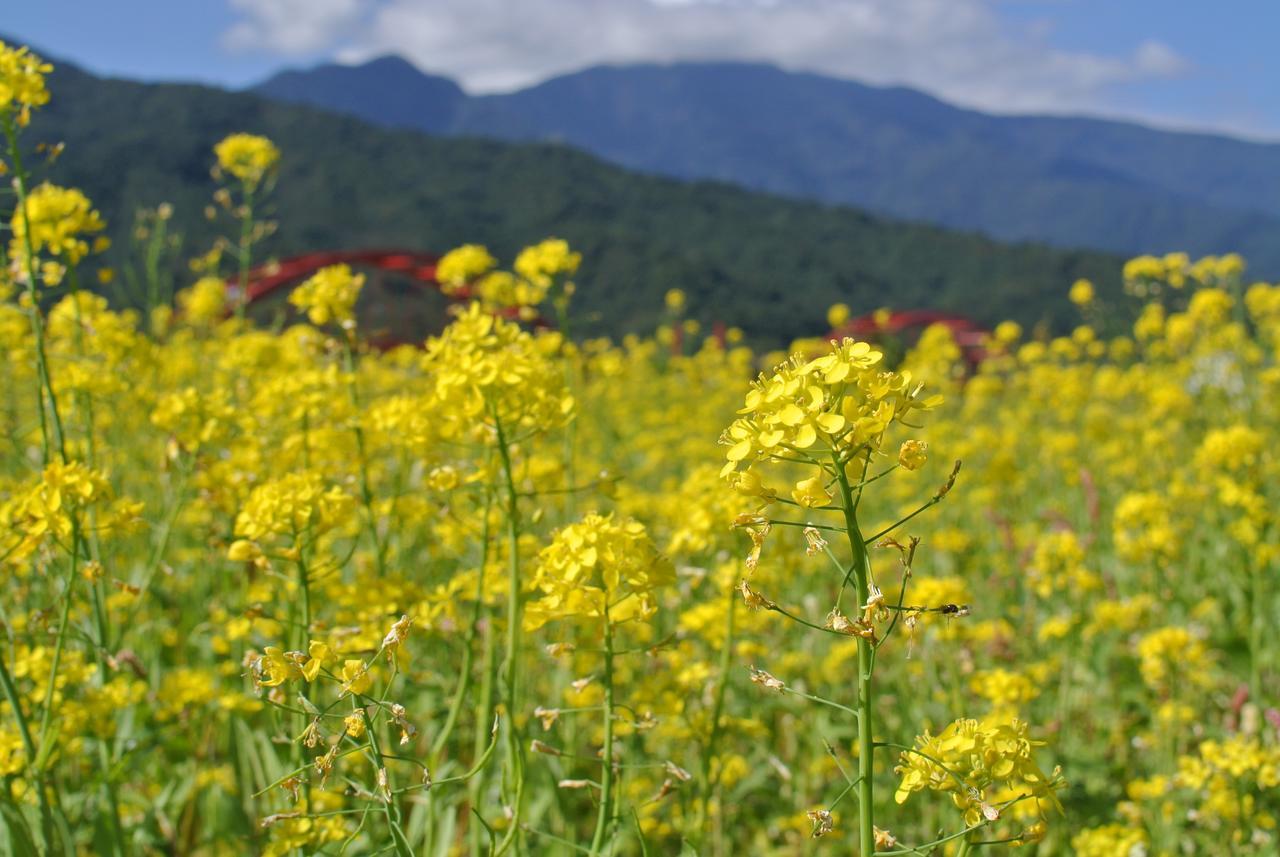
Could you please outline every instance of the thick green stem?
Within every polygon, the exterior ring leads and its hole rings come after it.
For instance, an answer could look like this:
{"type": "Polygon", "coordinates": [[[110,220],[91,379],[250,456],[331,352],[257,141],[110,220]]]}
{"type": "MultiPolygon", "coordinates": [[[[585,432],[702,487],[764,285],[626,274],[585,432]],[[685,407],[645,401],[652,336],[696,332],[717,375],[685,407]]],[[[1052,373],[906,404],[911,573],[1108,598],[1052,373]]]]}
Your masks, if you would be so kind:
{"type": "Polygon", "coordinates": [[[508,592],[505,660],[503,667],[503,680],[508,718],[508,753],[509,775],[515,779],[515,793],[511,808],[512,816],[508,830],[497,850],[498,855],[505,853],[518,838],[525,782],[524,749],[518,722],[519,701],[518,664],[520,649],[523,599],[519,549],[520,522],[519,511],[519,496],[516,489],[509,445],[502,422],[495,409],[491,409],[497,437],[497,444],[505,478],[507,510],[508,592]]]}
{"type": "MultiPolygon", "coordinates": [[[[398,804],[391,794],[392,790],[388,773],[385,785],[385,792],[382,796],[383,809],[389,828],[395,853],[401,857],[413,857],[413,850],[402,828],[398,804]]],[[[377,736],[377,728],[369,712],[369,706],[363,697],[358,697],[358,701],[362,706],[360,710],[365,721],[369,749],[378,772],[384,772],[386,768],[385,760],[382,754],[377,736]]]]}
{"type": "Polygon", "coordinates": [[[27,203],[28,194],[26,176],[17,142],[17,132],[10,114],[6,113],[2,122],[14,173],[14,186],[17,198],[17,211],[21,216],[23,224],[23,244],[29,314],[34,340],[39,387],[39,419],[42,433],[44,460],[46,466],[51,458],[51,440],[63,462],[67,460],[64,435],[60,414],[49,371],[44,338],[44,332],[36,289],[35,254],[31,236],[30,214],[27,203]],[[50,438],[50,421],[53,432],[50,438]]]}
{"type": "Polygon", "coordinates": [[[303,554],[302,548],[298,548],[299,556],[297,563],[298,582],[301,596],[302,621],[300,627],[301,638],[298,649],[305,651],[309,640],[311,619],[311,611],[309,581],[309,570],[303,554]]]}
{"type": "Polygon", "coordinates": [[[1262,653],[1263,627],[1263,595],[1264,580],[1260,563],[1251,557],[1246,560],[1250,571],[1250,619],[1249,640],[1250,662],[1250,692],[1256,700],[1264,697],[1261,678],[1261,668],[1265,660],[1262,653]]]}
{"type": "MultiPolygon", "coordinates": [[[[298,547],[297,573],[299,586],[301,593],[301,602],[302,620],[300,624],[300,638],[296,650],[307,651],[310,634],[311,612],[309,585],[309,571],[302,548],[298,547]]],[[[304,793],[308,814],[313,809],[311,798],[311,777],[304,779],[304,793]]],[[[305,765],[305,752],[301,740],[294,744],[296,751],[295,760],[299,767],[305,765]]],[[[310,715],[301,714],[301,724],[304,730],[310,715]]]]}
{"type": "Polygon", "coordinates": [[[246,183],[244,187],[244,200],[239,244],[237,250],[239,295],[236,305],[236,317],[243,321],[247,312],[249,274],[251,266],[251,257],[253,233],[253,214],[254,188],[246,183]]]}
{"type": "MultiPolygon", "coordinates": [[[[477,706],[474,741],[474,758],[480,759],[485,751],[486,743],[489,737],[492,717],[496,660],[496,648],[494,626],[485,610],[480,617],[485,622],[480,694],[477,706]]],[[[488,833],[481,824],[471,823],[470,828],[471,857],[479,857],[485,850],[489,840],[488,833]]],[[[469,802],[472,810],[478,816],[485,779],[481,771],[470,783],[469,802]]]]}
{"type": "Polygon", "coordinates": [[[63,594],[64,599],[58,632],[56,638],[44,700],[44,708],[41,719],[40,744],[42,751],[46,748],[52,716],[54,695],[56,688],[56,680],[70,622],[70,613],[80,557],[79,550],[81,542],[78,520],[72,511],[73,532],[71,560],[63,594]]]}
{"type": "Polygon", "coordinates": [[[375,551],[375,561],[380,576],[385,576],[385,547],[379,534],[377,518],[374,508],[364,434],[360,419],[362,408],[357,381],[352,343],[348,337],[345,344],[344,361],[349,396],[353,409],[353,431],[356,442],[361,482],[361,497],[375,551]]]}
{"type": "Polygon", "coordinates": [[[613,781],[614,693],[613,670],[613,635],[608,610],[608,594],[606,589],[603,622],[604,671],[603,676],[604,699],[603,703],[604,731],[602,755],[601,793],[596,825],[590,849],[591,855],[599,855],[605,844],[611,816],[613,781]]]}
{"type": "MultiPolygon", "coordinates": [[[[874,724],[872,675],[873,645],[870,639],[858,637],[858,741],[859,853],[865,857],[874,854],[873,771],[873,738],[874,724]]],[[[853,556],[854,581],[859,605],[868,604],[871,575],[869,555],[857,521],[855,500],[845,469],[836,457],[836,473],[841,492],[848,540],[853,556]]]]}
{"type": "Polygon", "coordinates": [[[433,767],[437,765],[460,715],[461,710],[471,686],[471,674],[474,661],[474,645],[479,629],[484,606],[484,588],[485,572],[488,562],[490,534],[490,514],[493,496],[487,491],[483,521],[481,558],[477,574],[474,606],[464,643],[463,663],[458,683],[445,723],[432,746],[431,763],[433,767]]]}
{"type": "MultiPolygon", "coordinates": [[[[5,659],[0,656],[0,683],[17,724],[27,759],[28,767],[34,770],[37,759],[37,753],[26,715],[21,706],[21,700],[5,663],[5,659]]],[[[42,834],[47,853],[54,853],[56,838],[54,833],[53,812],[48,800],[47,790],[43,783],[43,776],[39,771],[35,771],[42,826],[42,834]]]]}

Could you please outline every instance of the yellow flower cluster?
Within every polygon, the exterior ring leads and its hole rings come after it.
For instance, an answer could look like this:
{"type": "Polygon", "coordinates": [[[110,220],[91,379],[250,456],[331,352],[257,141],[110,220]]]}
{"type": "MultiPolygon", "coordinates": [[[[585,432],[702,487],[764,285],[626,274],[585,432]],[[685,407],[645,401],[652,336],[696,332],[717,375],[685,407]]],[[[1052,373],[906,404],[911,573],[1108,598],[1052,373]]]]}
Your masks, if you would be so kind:
{"type": "Polygon", "coordinates": [[[290,473],[254,488],[235,520],[236,536],[256,542],[273,535],[287,535],[294,541],[319,535],[346,521],[354,503],[353,498],[343,490],[330,484],[317,472],[290,473]]]}
{"type": "Polygon", "coordinates": [[[1072,303],[1078,306],[1083,307],[1090,305],[1095,300],[1095,290],[1092,282],[1086,279],[1078,279],[1071,287],[1069,294],[1069,298],[1072,303]]]}
{"type": "Polygon", "coordinates": [[[177,303],[185,321],[195,327],[208,327],[222,320],[226,315],[228,307],[226,282],[222,278],[214,276],[200,277],[191,287],[178,293],[177,303]]]}
{"type": "Polygon", "coordinates": [[[562,239],[550,238],[526,248],[519,253],[514,264],[515,272],[529,282],[544,290],[548,289],[556,278],[572,275],[577,272],[581,262],[581,253],[571,250],[567,242],[562,239]]]}
{"type": "Polygon", "coordinates": [[[447,437],[468,438],[486,426],[502,425],[506,430],[556,427],[565,423],[574,411],[574,397],[565,389],[564,375],[550,360],[560,344],[558,335],[534,336],[516,324],[493,316],[476,303],[471,303],[441,335],[428,341],[422,363],[432,378],[431,407],[438,420],[440,432],[447,437]]]}
{"type": "Polygon", "coordinates": [[[1113,518],[1113,532],[1117,553],[1125,560],[1137,563],[1166,563],[1175,558],[1181,548],[1181,537],[1174,527],[1173,515],[1167,496],[1158,492],[1151,491],[1130,493],[1121,498],[1116,506],[1113,518]]]}
{"type": "Polygon", "coordinates": [[[436,276],[446,294],[458,295],[465,291],[489,310],[515,310],[523,320],[534,320],[538,316],[537,307],[545,302],[555,286],[561,286],[554,296],[558,313],[563,314],[566,299],[573,293],[574,285],[563,278],[577,272],[582,254],[571,250],[563,239],[548,239],[538,244],[527,247],[517,256],[512,271],[496,270],[497,261],[484,246],[469,244],[453,249],[442,258],[436,267],[436,276]]]}
{"type": "Polygon", "coordinates": [[[1280,820],[1274,810],[1263,805],[1259,798],[1280,787],[1280,747],[1262,742],[1257,738],[1237,734],[1220,741],[1211,739],[1202,742],[1195,753],[1180,757],[1173,785],[1192,791],[1197,804],[1194,819],[1196,824],[1226,838],[1239,849],[1253,843],[1265,844],[1271,841],[1280,820]]]}
{"type": "Polygon", "coordinates": [[[939,396],[921,399],[922,388],[912,383],[910,375],[878,370],[883,354],[866,343],[847,339],[832,346],[828,354],[808,361],[797,355],[754,382],[740,413],[746,415],[734,421],[722,436],[721,442],[729,447],[722,475],[730,477],[742,467],[745,474],[758,461],[793,450],[807,450],[816,445],[841,455],[865,446],[877,452],[885,432],[894,421],[902,421],[915,410],[929,410],[942,402],[939,396]]]}
{"type": "Polygon", "coordinates": [[[87,197],[80,190],[59,187],[46,182],[33,189],[27,197],[25,207],[15,211],[11,219],[12,236],[9,254],[16,259],[26,260],[29,241],[32,254],[45,252],[61,258],[69,265],[75,266],[90,250],[90,246],[83,236],[102,231],[106,225],[87,197]]]}
{"type": "Polygon", "coordinates": [[[1174,692],[1180,687],[1204,687],[1211,683],[1212,677],[1208,674],[1211,663],[1205,644],[1187,628],[1178,626],[1169,626],[1152,631],[1141,638],[1136,645],[1143,679],[1153,690],[1164,692],[1174,692]]]}
{"type": "Polygon", "coordinates": [[[447,293],[455,292],[497,267],[497,261],[483,245],[466,244],[449,251],[438,261],[435,276],[447,293]]]}
{"type": "Polygon", "coordinates": [[[237,133],[227,136],[213,148],[220,169],[238,179],[251,189],[255,189],[277,168],[280,158],[280,152],[273,142],[266,137],[245,133],[237,133]]]}
{"type": "Polygon", "coordinates": [[[18,111],[18,122],[25,125],[28,120],[30,109],[48,104],[50,97],[45,84],[45,76],[53,71],[52,65],[44,61],[25,46],[13,47],[0,40],[0,114],[7,114],[16,107],[18,111]]]}
{"type": "Polygon", "coordinates": [[[1005,808],[1027,799],[1053,807],[1058,807],[1055,791],[1061,784],[1060,777],[1046,775],[1034,760],[1034,750],[1044,743],[1030,739],[1028,724],[1015,719],[1007,721],[961,719],[953,722],[936,736],[926,733],[916,739],[914,749],[902,752],[896,771],[902,775],[895,796],[896,803],[903,804],[913,793],[930,790],[948,794],[963,813],[966,825],[972,827],[999,818],[1005,808]]]}
{"type": "Polygon", "coordinates": [[[336,323],[345,328],[355,326],[354,308],[365,281],[364,274],[353,273],[349,265],[339,264],[322,268],[293,290],[289,297],[289,302],[304,312],[312,324],[321,325],[336,323]]]}
{"type": "Polygon", "coordinates": [[[1079,857],[1131,857],[1147,853],[1148,837],[1142,829],[1120,824],[1108,824],[1097,827],[1082,830],[1072,837],[1071,842],[1073,853],[1079,857]]]}
{"type": "Polygon", "coordinates": [[[1160,257],[1145,255],[1130,260],[1124,265],[1123,273],[1126,289],[1138,297],[1160,294],[1160,286],[1166,285],[1174,289],[1184,289],[1189,283],[1212,286],[1235,280],[1244,274],[1245,264],[1243,258],[1237,254],[1232,253],[1221,256],[1206,256],[1193,263],[1187,253],[1175,252],[1160,257]]]}
{"type": "MultiPolygon", "coordinates": [[[[9,512],[13,525],[24,537],[15,549],[20,556],[26,556],[47,537],[64,540],[72,536],[74,528],[87,526],[83,513],[91,506],[101,506],[113,500],[114,494],[104,473],[90,468],[79,462],[55,461],[46,466],[40,480],[20,494],[10,506],[9,512]]],[[[140,505],[124,499],[103,515],[98,525],[104,534],[114,527],[129,527],[140,512],[140,505]]]]}
{"type": "Polygon", "coordinates": [[[992,707],[992,716],[999,719],[1011,719],[1024,709],[1025,705],[1040,695],[1040,689],[1032,679],[1021,673],[1004,669],[994,669],[978,672],[971,681],[971,689],[979,696],[989,701],[992,707]]]}
{"type": "Polygon", "coordinates": [[[223,440],[234,427],[236,414],[223,391],[202,392],[194,387],[187,387],[182,390],[164,394],[160,397],[151,415],[151,424],[171,434],[185,450],[195,450],[204,445],[223,440]]]}
{"type": "Polygon", "coordinates": [[[540,554],[534,583],[542,596],[528,606],[525,616],[527,629],[536,629],[550,620],[564,618],[605,619],[615,624],[650,617],[656,608],[655,592],[674,582],[674,570],[669,560],[658,551],[642,524],[632,519],[615,520],[614,515],[591,514],[557,531],[540,554]]]}

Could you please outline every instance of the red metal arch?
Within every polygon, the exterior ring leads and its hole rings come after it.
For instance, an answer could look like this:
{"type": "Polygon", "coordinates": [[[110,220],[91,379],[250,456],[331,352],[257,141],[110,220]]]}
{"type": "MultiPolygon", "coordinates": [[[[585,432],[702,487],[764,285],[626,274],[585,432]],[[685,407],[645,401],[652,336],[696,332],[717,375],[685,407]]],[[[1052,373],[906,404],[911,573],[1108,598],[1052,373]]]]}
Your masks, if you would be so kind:
{"type": "MultiPolygon", "coordinates": [[[[329,265],[344,264],[374,268],[403,275],[425,287],[440,289],[436,274],[436,267],[440,257],[434,254],[394,249],[365,249],[360,250],[315,252],[260,265],[249,271],[247,285],[247,302],[251,303],[310,276],[320,269],[329,265]]],[[[228,290],[234,301],[238,295],[239,283],[236,277],[228,280],[228,290]]],[[[462,299],[468,296],[463,289],[452,296],[462,299]]]]}
{"type": "MultiPolygon", "coordinates": [[[[435,254],[401,249],[361,249],[338,251],[319,251],[266,263],[250,269],[247,280],[247,304],[251,304],[281,290],[287,290],[326,266],[342,264],[391,272],[405,277],[423,288],[444,292],[437,278],[437,266],[441,257],[435,254]]],[[[507,319],[523,318],[525,322],[537,328],[547,328],[553,325],[540,313],[531,318],[520,316],[518,309],[512,306],[497,313],[507,319]]],[[[467,302],[474,296],[470,284],[450,289],[446,296],[453,302],[467,302]]],[[[408,343],[377,334],[367,342],[373,347],[384,349],[408,343]]],[[[238,277],[227,279],[227,291],[233,305],[239,293],[238,277]]]]}

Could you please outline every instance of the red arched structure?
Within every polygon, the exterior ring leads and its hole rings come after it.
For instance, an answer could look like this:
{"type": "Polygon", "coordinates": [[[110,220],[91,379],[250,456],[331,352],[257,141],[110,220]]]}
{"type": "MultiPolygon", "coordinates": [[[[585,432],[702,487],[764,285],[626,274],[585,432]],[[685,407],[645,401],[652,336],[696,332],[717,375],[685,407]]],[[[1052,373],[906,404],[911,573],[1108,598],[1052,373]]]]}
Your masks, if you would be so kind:
{"type": "MultiPolygon", "coordinates": [[[[374,268],[403,275],[425,287],[439,290],[439,284],[436,278],[436,266],[440,257],[433,254],[402,250],[368,249],[360,250],[315,252],[257,266],[249,271],[247,286],[247,302],[252,303],[280,289],[301,281],[325,266],[340,264],[374,268]]],[[[237,277],[228,278],[228,290],[233,300],[238,296],[239,282],[237,277]]],[[[452,295],[460,299],[468,297],[464,289],[452,295]]]]}
{"type": "MultiPolygon", "coordinates": [[[[396,249],[361,249],[355,250],[314,252],[263,264],[249,270],[247,281],[247,303],[251,304],[281,290],[288,290],[324,267],[341,264],[393,273],[404,277],[421,287],[443,293],[437,275],[438,255],[416,251],[396,249]]],[[[470,285],[451,289],[446,297],[453,302],[465,302],[473,297],[470,285]]],[[[367,343],[374,347],[383,349],[407,343],[375,334],[367,343]]],[[[239,292],[239,279],[234,276],[227,279],[227,292],[233,303],[239,292]]],[[[550,327],[548,320],[540,314],[526,321],[536,327],[550,327]]],[[[519,311],[513,307],[498,313],[509,320],[519,317],[519,311]]]]}

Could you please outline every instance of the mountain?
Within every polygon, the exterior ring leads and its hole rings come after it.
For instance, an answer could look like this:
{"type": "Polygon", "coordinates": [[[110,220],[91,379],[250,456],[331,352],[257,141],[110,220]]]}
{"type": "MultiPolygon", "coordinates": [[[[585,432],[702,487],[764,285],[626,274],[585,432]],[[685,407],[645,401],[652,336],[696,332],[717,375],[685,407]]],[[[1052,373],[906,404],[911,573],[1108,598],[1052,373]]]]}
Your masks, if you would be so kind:
{"type": "Polygon", "coordinates": [[[468,98],[453,80],[424,74],[403,58],[388,56],[365,63],[355,75],[350,67],[333,64],[321,65],[307,71],[284,71],[255,88],[260,95],[288,102],[312,103],[317,95],[322,96],[322,103],[315,105],[354,116],[384,127],[416,129],[434,133],[452,129],[458,111],[468,98]]]}
{"type": "Polygon", "coordinates": [[[396,246],[439,252],[466,242],[482,242],[508,261],[521,246],[553,234],[567,239],[585,254],[575,306],[583,315],[582,333],[612,334],[649,329],[662,318],[662,293],[675,286],[687,290],[692,317],[742,326],[758,345],[776,345],[824,330],[826,307],[841,300],[864,312],[883,305],[959,310],[990,324],[1008,316],[1029,324],[1046,319],[1062,329],[1074,316],[1062,292],[1077,277],[1092,277],[1103,291],[1118,292],[1118,258],[1097,252],[1059,250],[1031,244],[1005,245],[981,236],[896,222],[846,208],[780,198],[712,182],[685,182],[632,173],[566,146],[435,137],[414,131],[380,129],[361,121],[252,95],[192,85],[148,84],[99,78],[60,62],[49,82],[54,99],[37,113],[23,139],[33,148],[41,141],[65,141],[68,147],[46,171],[52,180],[82,187],[111,221],[116,254],[129,246],[133,210],[169,201],[174,207],[173,229],[184,234],[186,255],[203,252],[219,233],[202,215],[214,189],[211,146],[229,132],[247,131],[269,135],[283,151],[279,182],[266,213],[280,224],[262,251],[280,257],[309,250],[396,246]]]}
{"type": "MultiPolygon", "coordinates": [[[[1061,246],[1088,246],[1126,253],[1186,250],[1194,254],[1241,251],[1259,272],[1280,277],[1280,145],[1253,143],[1218,136],[1164,131],[1121,122],[1077,118],[996,116],[956,107],[915,90],[877,87],[750,63],[685,63],[591,68],[509,94],[468,97],[408,124],[402,114],[361,108],[359,115],[378,124],[500,139],[565,142],[628,168],[686,179],[712,179],[799,198],[857,206],[888,215],[985,233],[1004,240],[1041,240],[1061,246]]],[[[386,59],[363,65],[286,73],[258,87],[262,94],[348,113],[352,99],[368,108],[360,93],[400,92],[405,102],[420,102],[419,89],[441,80],[418,73],[421,80],[406,80],[401,68],[394,83],[383,70],[386,59]]]]}

